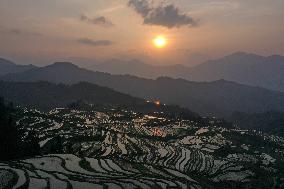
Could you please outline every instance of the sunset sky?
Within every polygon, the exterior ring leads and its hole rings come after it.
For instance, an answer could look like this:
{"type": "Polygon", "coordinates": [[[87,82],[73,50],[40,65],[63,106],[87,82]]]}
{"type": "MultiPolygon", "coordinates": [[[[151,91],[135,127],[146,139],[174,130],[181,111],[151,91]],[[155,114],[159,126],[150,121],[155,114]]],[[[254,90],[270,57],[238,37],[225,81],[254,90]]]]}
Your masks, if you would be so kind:
{"type": "Polygon", "coordinates": [[[137,59],[154,64],[185,64],[192,66],[208,59],[217,58],[239,50],[264,55],[279,54],[284,55],[284,0],[156,0],[152,1],[144,0],[0,0],[0,56],[9,59],[26,64],[30,63],[42,65],[71,58],[102,60],[114,58],[123,59],[137,59]],[[163,35],[167,40],[167,45],[163,48],[158,48],[153,45],[153,38],[163,35]]]}

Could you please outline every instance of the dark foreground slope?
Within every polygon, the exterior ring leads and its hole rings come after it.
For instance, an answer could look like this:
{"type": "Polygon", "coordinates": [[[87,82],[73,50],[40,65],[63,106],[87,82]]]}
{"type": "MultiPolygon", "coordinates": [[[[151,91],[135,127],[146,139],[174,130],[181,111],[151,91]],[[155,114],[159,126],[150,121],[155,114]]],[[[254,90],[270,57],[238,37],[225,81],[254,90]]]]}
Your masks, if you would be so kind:
{"type": "Polygon", "coordinates": [[[80,68],[70,63],[56,63],[42,68],[36,68],[22,73],[5,75],[7,76],[0,78],[0,79],[10,81],[48,81],[58,83],[62,83],[73,84],[82,81],[87,81],[102,86],[108,87],[120,92],[132,95],[133,96],[146,99],[154,100],[158,99],[168,104],[174,104],[188,108],[198,113],[205,115],[229,116],[232,112],[237,111],[251,113],[269,111],[271,110],[284,111],[284,93],[272,91],[257,87],[252,87],[222,80],[211,82],[192,82],[185,80],[162,77],[155,80],[145,79],[127,75],[115,75],[99,72],[95,72],[80,68]]]}

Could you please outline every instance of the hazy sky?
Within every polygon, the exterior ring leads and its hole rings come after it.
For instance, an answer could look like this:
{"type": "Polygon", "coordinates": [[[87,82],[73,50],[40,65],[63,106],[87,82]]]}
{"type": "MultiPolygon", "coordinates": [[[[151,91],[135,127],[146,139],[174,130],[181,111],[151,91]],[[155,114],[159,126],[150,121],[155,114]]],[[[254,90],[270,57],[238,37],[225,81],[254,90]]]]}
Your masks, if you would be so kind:
{"type": "Polygon", "coordinates": [[[210,58],[216,58],[237,51],[245,51],[264,55],[277,54],[284,54],[284,0],[159,0],[28,0],[0,0],[0,56],[24,63],[46,64],[58,60],[63,60],[71,57],[101,60],[114,58],[127,59],[137,58],[147,62],[158,64],[174,64],[179,63],[193,65],[210,58]],[[152,39],[158,35],[164,35],[168,40],[167,48],[157,49],[152,45],[152,39]]]}

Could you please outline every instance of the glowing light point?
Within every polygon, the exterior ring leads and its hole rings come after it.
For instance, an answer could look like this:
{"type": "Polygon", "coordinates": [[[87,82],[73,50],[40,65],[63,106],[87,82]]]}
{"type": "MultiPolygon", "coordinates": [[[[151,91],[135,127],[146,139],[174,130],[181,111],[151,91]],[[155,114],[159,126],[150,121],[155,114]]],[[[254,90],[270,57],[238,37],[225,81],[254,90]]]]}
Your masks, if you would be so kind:
{"type": "Polygon", "coordinates": [[[167,39],[166,38],[162,36],[160,36],[156,37],[153,41],[154,45],[156,46],[154,47],[161,48],[165,47],[167,43],[167,39]]]}
{"type": "Polygon", "coordinates": [[[155,101],[154,103],[156,106],[160,106],[161,104],[161,102],[159,101],[155,101]]]}

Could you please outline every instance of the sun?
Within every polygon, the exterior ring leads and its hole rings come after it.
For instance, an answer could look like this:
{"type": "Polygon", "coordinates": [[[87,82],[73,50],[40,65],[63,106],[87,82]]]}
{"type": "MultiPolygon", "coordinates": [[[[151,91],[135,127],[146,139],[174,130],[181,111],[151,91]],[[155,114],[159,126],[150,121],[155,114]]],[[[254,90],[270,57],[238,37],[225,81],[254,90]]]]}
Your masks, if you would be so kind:
{"type": "Polygon", "coordinates": [[[167,44],[167,39],[165,37],[161,36],[157,36],[154,40],[153,38],[153,45],[154,43],[155,47],[160,48],[164,48],[167,44]]]}

